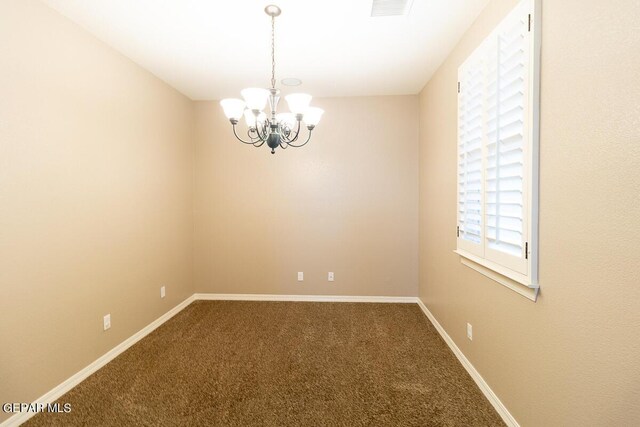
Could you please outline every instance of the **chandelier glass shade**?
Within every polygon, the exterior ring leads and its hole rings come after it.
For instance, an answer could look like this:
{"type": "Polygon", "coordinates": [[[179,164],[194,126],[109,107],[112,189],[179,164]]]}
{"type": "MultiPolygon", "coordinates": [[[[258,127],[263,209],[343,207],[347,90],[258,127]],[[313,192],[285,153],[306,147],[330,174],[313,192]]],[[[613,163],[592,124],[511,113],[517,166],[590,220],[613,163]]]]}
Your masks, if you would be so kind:
{"type": "Polygon", "coordinates": [[[236,138],[243,143],[259,147],[266,143],[273,155],[276,148],[301,147],[310,141],[312,131],[318,124],[324,111],[322,109],[310,106],[312,96],[304,93],[295,93],[287,95],[285,99],[289,107],[290,113],[278,113],[277,109],[280,98],[280,91],[275,86],[275,19],[281,12],[280,8],[274,5],[270,5],[265,8],[265,13],[270,16],[272,21],[271,46],[272,68],[271,89],[257,88],[246,88],[241,91],[242,99],[223,99],[220,103],[226,116],[232,124],[233,132],[236,138]],[[246,137],[239,136],[237,126],[241,118],[244,118],[247,128],[246,137]],[[308,133],[306,138],[300,138],[302,122],[307,129],[308,133]],[[268,107],[268,112],[263,111],[268,107]]]}

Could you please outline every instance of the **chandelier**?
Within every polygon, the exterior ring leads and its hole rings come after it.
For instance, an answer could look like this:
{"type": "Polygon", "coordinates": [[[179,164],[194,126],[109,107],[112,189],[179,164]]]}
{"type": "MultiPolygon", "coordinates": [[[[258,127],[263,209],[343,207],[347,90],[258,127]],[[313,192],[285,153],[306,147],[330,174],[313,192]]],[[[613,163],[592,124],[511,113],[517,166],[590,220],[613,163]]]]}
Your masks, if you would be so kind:
{"type": "Polygon", "coordinates": [[[220,102],[226,116],[231,122],[235,137],[243,143],[260,147],[266,142],[273,155],[276,148],[301,147],[308,143],[311,138],[311,133],[318,123],[324,111],[320,108],[310,107],[311,95],[300,93],[289,94],[285,97],[291,113],[277,113],[277,106],[280,99],[280,90],[276,89],[275,68],[275,18],[281,14],[281,9],[274,5],[269,5],[264,9],[266,14],[271,17],[271,66],[271,89],[249,88],[240,91],[244,100],[238,99],[225,99],[220,102]],[[247,126],[247,139],[242,139],[238,134],[236,126],[243,115],[247,126]],[[299,141],[302,121],[308,130],[308,136],[304,142],[299,141]],[[263,111],[268,103],[270,112],[268,116],[263,111]]]}

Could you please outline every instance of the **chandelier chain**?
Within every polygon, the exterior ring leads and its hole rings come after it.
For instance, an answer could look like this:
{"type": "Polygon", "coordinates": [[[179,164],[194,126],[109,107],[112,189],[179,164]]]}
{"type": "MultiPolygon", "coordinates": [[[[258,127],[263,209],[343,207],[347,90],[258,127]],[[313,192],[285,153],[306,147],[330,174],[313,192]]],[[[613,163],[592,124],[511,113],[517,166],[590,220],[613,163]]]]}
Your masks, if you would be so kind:
{"type": "Polygon", "coordinates": [[[272,66],[272,78],[271,80],[272,88],[275,89],[276,82],[275,75],[275,18],[276,17],[272,16],[272,42],[271,46],[272,66]]]}

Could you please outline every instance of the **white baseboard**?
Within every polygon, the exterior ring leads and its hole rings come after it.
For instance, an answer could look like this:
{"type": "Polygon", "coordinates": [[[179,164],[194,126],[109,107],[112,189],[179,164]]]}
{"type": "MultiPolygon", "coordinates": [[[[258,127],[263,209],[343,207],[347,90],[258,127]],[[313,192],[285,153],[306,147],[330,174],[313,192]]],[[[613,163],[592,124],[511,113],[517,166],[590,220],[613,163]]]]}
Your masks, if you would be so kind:
{"type": "Polygon", "coordinates": [[[254,301],[289,301],[312,302],[353,302],[376,303],[415,303],[417,298],[415,297],[376,296],[353,296],[331,295],[289,295],[267,294],[228,294],[206,293],[196,293],[193,297],[197,300],[231,300],[254,301]]]}
{"type": "Polygon", "coordinates": [[[468,372],[485,396],[496,410],[506,424],[511,427],[519,427],[519,423],[515,419],[471,363],[466,357],[424,304],[419,298],[416,298],[416,302],[454,353],[462,365],[468,372]]]}
{"type": "MultiPolygon", "coordinates": [[[[185,308],[194,300],[194,296],[192,295],[163,315],[124,341],[90,364],[33,402],[46,404],[54,402],[81,382],[118,356],[164,323],[185,308]]],[[[13,427],[18,426],[26,421],[36,415],[36,412],[21,412],[15,414],[0,424],[0,427],[13,427]]]]}
{"type": "MultiPolygon", "coordinates": [[[[196,293],[191,296],[132,336],[118,345],[86,367],[63,382],[33,402],[36,403],[52,403],[88,377],[178,313],[195,300],[231,300],[254,301],[296,301],[319,302],[354,302],[377,303],[417,303],[447,344],[507,425],[511,427],[519,427],[518,423],[471,363],[468,360],[421,300],[417,297],[356,296],[324,295],[286,295],[264,294],[224,294],[196,293]]],[[[25,422],[36,414],[35,412],[23,412],[15,414],[0,424],[0,427],[15,427],[25,422]]]]}

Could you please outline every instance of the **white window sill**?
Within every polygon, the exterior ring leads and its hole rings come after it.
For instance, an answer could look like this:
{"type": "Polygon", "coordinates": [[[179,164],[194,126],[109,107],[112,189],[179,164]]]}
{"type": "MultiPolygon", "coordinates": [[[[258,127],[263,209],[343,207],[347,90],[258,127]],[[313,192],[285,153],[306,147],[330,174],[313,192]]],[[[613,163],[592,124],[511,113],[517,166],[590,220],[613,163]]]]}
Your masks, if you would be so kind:
{"type": "Polygon", "coordinates": [[[535,302],[539,291],[539,285],[531,283],[529,278],[526,276],[508,269],[492,262],[459,249],[453,251],[460,256],[460,262],[464,265],[475,270],[480,273],[525,297],[535,302]]]}

